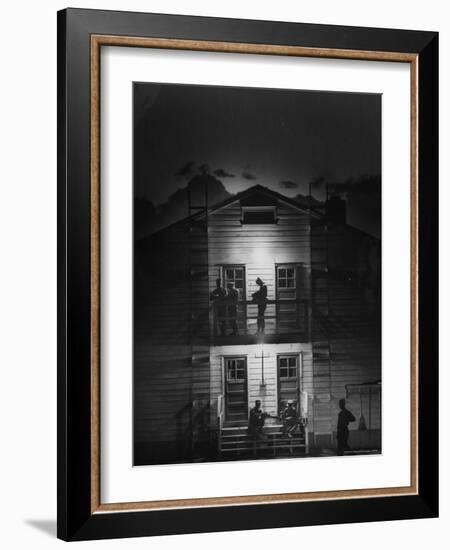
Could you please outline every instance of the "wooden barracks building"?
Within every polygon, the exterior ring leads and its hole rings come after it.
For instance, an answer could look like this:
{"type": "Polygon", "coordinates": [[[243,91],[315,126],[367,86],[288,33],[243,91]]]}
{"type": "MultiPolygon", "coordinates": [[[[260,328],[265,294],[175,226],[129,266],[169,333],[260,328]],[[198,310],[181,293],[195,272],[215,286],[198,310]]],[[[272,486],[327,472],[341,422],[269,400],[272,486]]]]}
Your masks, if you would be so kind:
{"type": "MultiPolygon", "coordinates": [[[[208,205],[207,187],[203,196],[189,196],[189,210],[186,218],[135,243],[134,305],[134,464],[140,464],[245,458],[249,408],[259,399],[265,412],[277,417],[288,401],[293,399],[304,429],[285,454],[319,454],[334,449],[339,399],[345,398],[357,421],[350,425],[350,445],[355,450],[380,452],[381,443],[381,244],[379,240],[346,224],[346,202],[338,197],[329,197],[325,205],[312,207],[257,185],[218,204],[208,205]],[[267,305],[263,316],[264,331],[258,329],[258,305],[251,296],[259,289],[256,281],[259,277],[267,287],[267,305]],[[237,303],[210,299],[217,284],[236,289],[237,303]]],[[[278,449],[276,436],[265,447],[273,445],[273,456],[283,456],[283,444],[278,449]]],[[[279,420],[271,417],[267,422],[267,430],[277,434],[279,420]]]]}

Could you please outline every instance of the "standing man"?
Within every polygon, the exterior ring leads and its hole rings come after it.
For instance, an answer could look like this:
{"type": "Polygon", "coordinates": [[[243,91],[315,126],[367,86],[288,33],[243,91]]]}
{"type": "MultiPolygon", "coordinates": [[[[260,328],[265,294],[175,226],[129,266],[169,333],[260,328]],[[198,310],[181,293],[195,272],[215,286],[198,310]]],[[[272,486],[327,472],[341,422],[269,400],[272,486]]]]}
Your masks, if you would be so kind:
{"type": "Polygon", "coordinates": [[[264,333],[265,329],[265,312],[267,305],[267,287],[263,281],[259,277],[256,279],[256,283],[259,287],[259,290],[252,294],[252,300],[258,304],[257,329],[257,333],[264,333]]]}
{"type": "Polygon", "coordinates": [[[227,301],[229,305],[227,307],[227,316],[229,320],[231,327],[233,335],[237,335],[238,330],[237,321],[237,306],[239,298],[239,291],[234,288],[233,282],[229,282],[227,285],[227,301]]]}
{"type": "Polygon", "coordinates": [[[216,281],[216,287],[210,294],[210,299],[213,303],[214,312],[215,328],[216,334],[220,330],[221,336],[225,335],[226,329],[226,307],[225,303],[227,294],[226,290],[221,286],[221,280],[219,277],[216,281]]]}
{"type": "Polygon", "coordinates": [[[339,408],[341,409],[338,415],[337,434],[337,455],[340,456],[344,455],[344,451],[349,449],[348,442],[349,432],[348,428],[348,424],[355,421],[354,415],[345,407],[346,403],[345,399],[339,399],[339,408]]]}

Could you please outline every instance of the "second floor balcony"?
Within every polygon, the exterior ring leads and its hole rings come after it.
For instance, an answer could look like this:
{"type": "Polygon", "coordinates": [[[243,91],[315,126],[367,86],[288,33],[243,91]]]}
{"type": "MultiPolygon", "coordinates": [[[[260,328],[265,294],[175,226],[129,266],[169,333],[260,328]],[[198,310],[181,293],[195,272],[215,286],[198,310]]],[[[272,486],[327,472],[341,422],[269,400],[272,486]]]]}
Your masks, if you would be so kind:
{"type": "Polygon", "coordinates": [[[290,342],[307,341],[309,337],[309,302],[305,300],[272,300],[268,299],[262,305],[253,301],[241,300],[233,304],[217,301],[212,306],[212,333],[214,345],[246,344],[261,342],[290,342]]]}

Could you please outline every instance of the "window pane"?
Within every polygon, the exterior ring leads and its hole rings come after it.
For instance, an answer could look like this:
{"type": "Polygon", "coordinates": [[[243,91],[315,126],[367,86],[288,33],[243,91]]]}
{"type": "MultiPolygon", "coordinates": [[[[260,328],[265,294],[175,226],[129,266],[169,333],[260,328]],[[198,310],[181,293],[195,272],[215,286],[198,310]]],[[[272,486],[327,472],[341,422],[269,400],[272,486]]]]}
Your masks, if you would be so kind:
{"type": "Polygon", "coordinates": [[[227,380],[232,381],[245,380],[245,371],[246,373],[245,364],[245,358],[232,358],[226,359],[227,375],[227,380]]]}
{"type": "Polygon", "coordinates": [[[285,367],[287,364],[287,359],[285,358],[280,358],[280,367],[285,367]]]}
{"type": "Polygon", "coordinates": [[[294,274],[294,270],[293,268],[289,268],[285,271],[287,271],[287,277],[292,278],[293,278],[294,274]]]}
{"type": "Polygon", "coordinates": [[[294,357],[290,357],[289,360],[289,366],[295,366],[296,364],[296,358],[294,357]]]}
{"type": "Polygon", "coordinates": [[[278,272],[279,273],[279,277],[285,277],[286,275],[286,269],[282,268],[280,268],[278,272]]]}
{"type": "Polygon", "coordinates": [[[262,211],[245,211],[244,209],[242,217],[242,223],[246,224],[247,223],[252,224],[250,223],[259,224],[271,224],[275,223],[275,210],[269,211],[264,210],[262,211]]]}
{"type": "Polygon", "coordinates": [[[288,279],[287,281],[287,285],[285,285],[289,288],[293,288],[294,286],[294,280],[292,279],[288,279]]]}

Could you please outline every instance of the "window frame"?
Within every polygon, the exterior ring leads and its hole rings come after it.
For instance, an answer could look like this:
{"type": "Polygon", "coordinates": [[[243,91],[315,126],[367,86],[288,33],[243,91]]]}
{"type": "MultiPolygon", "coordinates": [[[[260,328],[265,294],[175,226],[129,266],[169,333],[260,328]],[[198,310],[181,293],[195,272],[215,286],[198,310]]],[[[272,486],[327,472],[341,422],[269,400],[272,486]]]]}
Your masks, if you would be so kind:
{"type": "MultiPolygon", "coordinates": [[[[296,388],[295,390],[296,396],[295,400],[296,404],[296,410],[300,411],[300,402],[303,384],[302,380],[303,364],[303,354],[301,350],[300,352],[284,353],[278,353],[276,366],[277,370],[277,406],[278,410],[281,410],[281,404],[282,398],[281,393],[281,384],[284,382],[291,382],[296,379],[296,388]],[[295,357],[296,363],[296,377],[281,377],[280,373],[281,369],[280,361],[283,359],[290,359],[295,357]]],[[[290,369],[289,362],[284,368],[290,369]]],[[[291,391],[290,393],[295,393],[291,391]]]]}
{"type": "MultiPolygon", "coordinates": [[[[246,276],[246,268],[245,264],[221,264],[220,267],[221,277],[223,288],[227,289],[227,285],[228,281],[226,275],[226,271],[230,269],[236,270],[237,269],[242,269],[243,273],[242,281],[243,281],[243,289],[237,289],[239,292],[239,301],[246,301],[246,289],[247,285],[246,276]]],[[[234,277],[233,281],[236,281],[236,278],[234,277]]]]}
{"type": "Polygon", "coordinates": [[[277,205],[252,206],[241,206],[241,214],[240,221],[242,225],[274,225],[278,223],[277,212],[277,205]],[[265,213],[269,212],[273,214],[273,221],[268,222],[255,222],[245,221],[245,214],[250,213],[259,213],[257,212],[265,213]]]}
{"type": "Polygon", "coordinates": [[[234,355],[232,356],[224,356],[224,360],[225,382],[233,384],[234,383],[242,383],[243,380],[246,386],[247,374],[247,356],[234,355]],[[244,376],[241,378],[229,378],[229,368],[228,361],[235,361],[234,372],[237,376],[238,368],[237,361],[244,361],[243,369],[238,370],[243,370],[244,376]]]}

